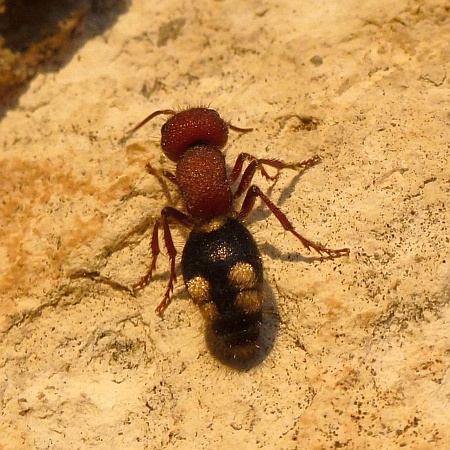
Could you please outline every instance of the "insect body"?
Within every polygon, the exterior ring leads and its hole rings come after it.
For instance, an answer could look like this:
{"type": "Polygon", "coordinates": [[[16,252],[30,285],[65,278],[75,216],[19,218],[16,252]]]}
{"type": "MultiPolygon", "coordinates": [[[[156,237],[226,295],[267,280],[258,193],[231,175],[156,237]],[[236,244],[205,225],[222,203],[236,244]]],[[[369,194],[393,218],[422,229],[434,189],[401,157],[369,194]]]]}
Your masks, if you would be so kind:
{"type": "Polygon", "coordinates": [[[130,131],[135,131],[155,117],[162,114],[171,116],[161,128],[161,147],[166,156],[177,164],[175,173],[165,170],[160,173],[147,163],[147,171],[160,179],[164,177],[178,187],[185,207],[185,213],[168,205],[162,209],[161,216],[154,224],[151,242],[152,260],[147,274],[133,286],[134,292],[145,287],[151,280],[160,251],[158,231],[162,228],[163,239],[170,261],[170,274],[166,292],[156,311],[161,315],[170,303],[176,277],[175,262],[177,251],[174,245],[170,229],[171,224],[179,224],[191,230],[182,254],[181,267],[185,284],[191,298],[199,307],[205,320],[207,337],[211,348],[216,355],[221,355],[223,361],[236,362],[250,360],[258,352],[264,300],[262,292],[263,278],[262,262],[256,243],[242,221],[250,213],[258,196],[277,218],[286,231],[291,232],[307,248],[332,257],[348,255],[349,249],[328,249],[301,236],[286,217],[257,186],[251,184],[252,178],[258,169],[266,179],[275,180],[280,170],[285,169],[304,170],[319,162],[318,156],[292,165],[275,159],[258,159],[244,152],[239,155],[231,171],[227,172],[224,156],[222,150],[227,141],[229,129],[241,132],[251,131],[227,124],[214,110],[203,108],[192,108],[177,113],[171,110],[155,111],[130,131]],[[235,209],[236,200],[244,195],[240,210],[235,209]],[[266,171],[266,166],[276,169],[276,175],[272,176],[266,171]],[[244,171],[244,163],[248,163],[244,171]]]}
{"type": "Polygon", "coordinates": [[[210,345],[215,353],[226,359],[239,357],[245,359],[250,358],[256,349],[255,344],[258,340],[262,318],[263,301],[262,296],[263,270],[259,251],[253,237],[244,225],[235,218],[229,216],[207,222],[205,226],[198,226],[191,232],[184,248],[181,263],[182,272],[189,295],[199,307],[205,319],[211,341],[210,345]]]}

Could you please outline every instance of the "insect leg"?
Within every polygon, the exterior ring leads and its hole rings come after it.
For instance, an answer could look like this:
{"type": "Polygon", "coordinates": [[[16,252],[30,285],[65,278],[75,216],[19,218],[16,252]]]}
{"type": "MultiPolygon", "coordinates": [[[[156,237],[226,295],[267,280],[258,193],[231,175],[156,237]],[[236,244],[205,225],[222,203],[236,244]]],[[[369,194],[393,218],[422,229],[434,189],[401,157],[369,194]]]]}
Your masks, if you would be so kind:
{"type": "Polygon", "coordinates": [[[330,249],[307,239],[298,233],[295,229],[293,225],[282,211],[261,191],[259,187],[252,185],[249,189],[245,197],[240,211],[238,217],[241,219],[245,218],[253,208],[257,197],[259,197],[276,217],[285,230],[290,232],[301,241],[301,242],[308,250],[313,249],[321,255],[325,253],[331,258],[344,256],[348,255],[350,251],[348,248],[336,249],[330,249]]]}
{"type": "Polygon", "coordinates": [[[131,287],[135,292],[145,287],[151,281],[153,272],[156,267],[156,261],[160,252],[159,239],[159,230],[162,225],[164,243],[170,260],[170,270],[169,281],[163,299],[156,309],[156,312],[161,316],[170,303],[174,285],[176,278],[175,262],[177,251],[174,245],[169,223],[177,223],[187,228],[191,228],[193,224],[191,220],[188,216],[174,208],[170,207],[165,207],[161,212],[161,217],[155,223],[152,234],[151,245],[152,260],[150,268],[145,276],[131,287]]]}
{"type": "Polygon", "coordinates": [[[247,153],[241,153],[238,157],[232,170],[229,177],[230,183],[233,184],[242,173],[243,165],[244,161],[251,161],[242,175],[239,185],[234,194],[234,198],[240,197],[249,187],[255,173],[258,169],[264,177],[269,180],[275,180],[279,177],[279,172],[284,169],[300,170],[305,170],[320,162],[320,157],[316,155],[306,160],[296,163],[286,163],[282,161],[274,159],[259,159],[247,153]],[[277,170],[276,174],[272,176],[265,169],[264,165],[272,167],[277,170]]]}

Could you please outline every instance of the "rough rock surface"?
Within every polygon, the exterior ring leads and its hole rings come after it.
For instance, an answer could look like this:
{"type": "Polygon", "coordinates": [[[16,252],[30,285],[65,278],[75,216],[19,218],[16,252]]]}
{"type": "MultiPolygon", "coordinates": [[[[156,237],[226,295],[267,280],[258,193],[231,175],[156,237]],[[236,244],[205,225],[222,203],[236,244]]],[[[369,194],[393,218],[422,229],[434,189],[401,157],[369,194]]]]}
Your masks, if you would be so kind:
{"type": "MultiPolygon", "coordinates": [[[[0,449],[201,449],[256,448],[450,449],[450,262],[449,224],[450,162],[450,10],[447,0],[347,1],[300,2],[267,0],[183,1],[160,2],[137,0],[101,35],[87,41],[61,70],[38,75],[0,123],[0,258],[0,449]],[[209,104],[234,125],[254,127],[252,134],[232,134],[226,150],[230,164],[241,151],[296,162],[318,153],[323,162],[300,176],[286,170],[274,186],[258,176],[255,181],[284,210],[300,232],[331,247],[351,247],[351,257],[325,262],[308,252],[259,206],[247,221],[263,252],[268,300],[275,303],[280,319],[272,338],[277,340],[261,366],[237,373],[215,361],[205,348],[200,315],[178,279],[174,300],[162,321],[154,312],[167,284],[167,257],[161,256],[154,282],[135,297],[126,289],[144,274],[149,262],[150,225],[168,199],[158,182],[144,171],[145,162],[170,168],[158,145],[161,118],[150,123],[124,145],[120,141],[126,131],[153,110],[209,104]]],[[[178,247],[181,251],[185,234],[176,232],[178,247]]]]}

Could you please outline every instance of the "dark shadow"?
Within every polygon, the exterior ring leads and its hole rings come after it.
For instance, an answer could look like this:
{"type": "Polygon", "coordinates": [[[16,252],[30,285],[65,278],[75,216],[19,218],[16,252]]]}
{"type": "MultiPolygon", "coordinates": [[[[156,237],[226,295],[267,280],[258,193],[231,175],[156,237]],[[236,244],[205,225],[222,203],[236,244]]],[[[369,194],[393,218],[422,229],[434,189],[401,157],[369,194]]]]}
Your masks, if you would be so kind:
{"type": "Polygon", "coordinates": [[[0,6],[0,61],[2,62],[0,70],[0,121],[8,109],[15,107],[20,96],[28,87],[28,83],[38,72],[45,71],[49,72],[58,70],[70,61],[76,51],[90,39],[103,33],[114,24],[119,16],[127,11],[131,0],[5,0],[0,6]]]}
{"type": "MultiPolygon", "coordinates": [[[[337,259],[326,255],[321,256],[314,252],[314,250],[309,251],[303,247],[299,241],[298,248],[296,251],[285,253],[281,251],[274,245],[270,243],[266,242],[258,245],[261,253],[269,255],[271,259],[278,260],[286,262],[301,262],[310,264],[316,262],[325,261],[323,260],[337,259]]],[[[297,238],[292,237],[294,244],[296,239],[297,238]]]]}
{"type": "MultiPolygon", "coordinates": [[[[299,183],[306,172],[307,171],[301,171],[296,173],[295,174],[291,179],[290,178],[289,184],[285,187],[281,193],[278,201],[278,205],[283,205],[286,201],[292,195],[295,190],[298,183],[299,183]]],[[[307,170],[314,170],[315,168],[314,166],[307,170]]]]}

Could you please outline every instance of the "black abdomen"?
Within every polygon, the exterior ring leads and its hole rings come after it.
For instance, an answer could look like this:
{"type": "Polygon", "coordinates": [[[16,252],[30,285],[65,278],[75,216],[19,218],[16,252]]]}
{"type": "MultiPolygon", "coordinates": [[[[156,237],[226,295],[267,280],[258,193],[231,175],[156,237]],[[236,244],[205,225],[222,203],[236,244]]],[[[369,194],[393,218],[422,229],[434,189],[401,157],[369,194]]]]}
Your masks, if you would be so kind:
{"type": "Polygon", "coordinates": [[[242,223],[236,219],[228,217],[219,220],[215,220],[192,231],[184,248],[181,263],[184,280],[189,293],[194,302],[199,306],[205,319],[210,342],[216,351],[225,353],[232,358],[250,358],[256,349],[262,318],[262,299],[261,290],[263,278],[262,262],[256,243],[250,233],[242,223]]]}

